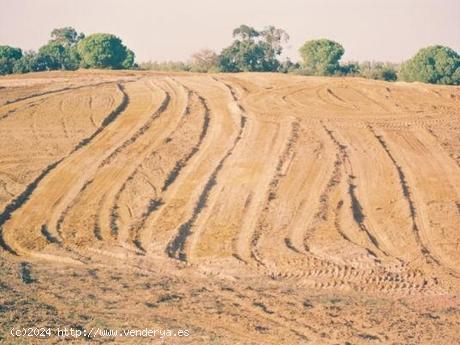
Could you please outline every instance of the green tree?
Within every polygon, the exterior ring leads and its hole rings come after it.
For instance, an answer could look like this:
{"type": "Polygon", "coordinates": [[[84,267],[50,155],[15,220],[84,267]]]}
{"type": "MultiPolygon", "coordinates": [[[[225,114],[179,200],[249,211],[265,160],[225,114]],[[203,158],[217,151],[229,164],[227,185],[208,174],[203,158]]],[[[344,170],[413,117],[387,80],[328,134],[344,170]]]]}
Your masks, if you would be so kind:
{"type": "Polygon", "coordinates": [[[234,42],[228,47],[222,50],[218,60],[219,69],[224,72],[257,71],[275,71],[279,69],[280,64],[277,58],[282,52],[282,44],[286,42],[289,37],[285,31],[271,26],[260,32],[246,25],[242,25],[233,31],[234,42]]]}
{"type": "Polygon", "coordinates": [[[9,46],[5,45],[1,45],[3,46],[0,46],[0,75],[12,73],[15,62],[21,58],[22,56],[22,51],[20,48],[16,48],[9,46]]]}
{"type": "Polygon", "coordinates": [[[21,59],[16,61],[13,67],[13,73],[25,73],[32,72],[45,71],[50,69],[50,65],[53,63],[48,55],[38,54],[32,51],[29,51],[24,54],[21,59]]]}
{"type": "Polygon", "coordinates": [[[93,34],[85,38],[78,43],[78,52],[80,56],[82,67],[89,68],[95,68],[118,69],[125,68],[130,62],[130,56],[132,54],[132,61],[135,53],[127,53],[129,51],[119,38],[112,34],[98,33],[97,34],[93,34]]]}
{"type": "Polygon", "coordinates": [[[43,46],[39,49],[38,54],[44,62],[46,60],[46,70],[55,70],[59,69],[68,70],[74,70],[78,68],[79,63],[79,59],[78,54],[75,47],[65,46],[57,41],[50,41],[49,43],[43,46]]]}
{"type": "Polygon", "coordinates": [[[408,81],[418,81],[435,84],[460,85],[460,57],[458,53],[451,49],[451,48],[439,45],[435,45],[420,49],[415,56],[402,65],[400,74],[402,79],[408,81]]]}
{"type": "Polygon", "coordinates": [[[318,75],[333,75],[341,70],[339,62],[344,52],[344,48],[338,43],[334,41],[325,39],[306,41],[299,51],[303,60],[303,67],[309,74],[318,75]]]}
{"type": "Polygon", "coordinates": [[[135,58],[135,54],[132,50],[128,49],[127,48],[126,55],[126,56],[122,63],[122,67],[125,69],[131,69],[134,65],[135,58]]]}

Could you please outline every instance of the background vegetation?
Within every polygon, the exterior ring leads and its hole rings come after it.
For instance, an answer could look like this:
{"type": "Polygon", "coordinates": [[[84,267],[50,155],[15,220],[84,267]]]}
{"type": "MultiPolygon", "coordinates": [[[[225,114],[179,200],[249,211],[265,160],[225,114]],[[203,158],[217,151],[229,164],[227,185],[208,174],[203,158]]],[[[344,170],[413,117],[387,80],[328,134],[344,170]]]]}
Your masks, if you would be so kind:
{"type": "Polygon", "coordinates": [[[293,63],[290,59],[280,60],[284,45],[289,41],[289,35],[282,29],[271,26],[259,30],[244,24],[233,30],[233,42],[218,54],[210,49],[203,49],[193,54],[188,61],[167,61],[163,62],[151,61],[136,65],[134,52],[126,47],[120,38],[112,34],[98,33],[87,36],[71,27],[60,28],[52,30],[50,40],[36,52],[32,51],[23,52],[20,48],[0,45],[0,74],[21,73],[52,70],[75,70],[79,68],[135,69],[163,71],[212,72],[275,72],[322,76],[351,76],[390,81],[400,80],[453,85],[460,85],[460,55],[449,47],[437,45],[420,49],[416,55],[401,65],[387,62],[371,61],[342,63],[341,59],[346,50],[340,43],[326,39],[308,40],[299,49],[302,61],[293,63]]]}
{"type": "Polygon", "coordinates": [[[134,67],[134,53],[126,47],[118,37],[110,34],[94,34],[87,37],[82,33],[78,34],[74,28],[70,27],[54,29],[51,33],[51,38],[46,44],[38,49],[38,52],[31,51],[23,52],[20,48],[16,48],[7,46],[0,46],[0,74],[21,73],[55,70],[75,70],[79,68],[88,68],[129,69],[134,67]]]}

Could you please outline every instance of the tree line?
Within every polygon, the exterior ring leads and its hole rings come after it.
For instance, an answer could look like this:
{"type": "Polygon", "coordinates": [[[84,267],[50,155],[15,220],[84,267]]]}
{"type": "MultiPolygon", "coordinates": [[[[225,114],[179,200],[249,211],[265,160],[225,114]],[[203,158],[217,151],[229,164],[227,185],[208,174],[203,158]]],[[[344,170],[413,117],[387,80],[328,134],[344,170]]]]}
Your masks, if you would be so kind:
{"type": "Polygon", "coordinates": [[[51,33],[51,38],[46,44],[39,48],[37,52],[31,51],[24,52],[19,48],[7,46],[0,46],[0,74],[21,73],[56,70],[75,70],[79,68],[94,68],[127,69],[133,68],[135,56],[133,51],[129,49],[122,43],[121,39],[112,34],[98,33],[90,35],[86,37],[83,33],[78,33],[73,27],[55,28],[51,33]]]}
{"type": "Polygon", "coordinates": [[[69,27],[52,30],[50,41],[36,52],[27,52],[23,53],[21,49],[7,46],[0,46],[0,74],[21,73],[50,70],[74,70],[80,68],[135,69],[168,71],[217,72],[278,72],[317,76],[353,76],[390,81],[400,80],[409,81],[418,81],[437,84],[460,85],[460,55],[449,47],[438,45],[422,48],[412,58],[401,64],[382,62],[340,62],[345,50],[340,43],[327,39],[308,40],[299,48],[301,62],[293,62],[289,59],[279,59],[289,38],[288,32],[270,25],[260,31],[244,24],[233,30],[233,42],[218,54],[210,49],[203,49],[192,55],[189,61],[146,62],[136,65],[134,52],[126,47],[120,39],[114,35],[100,33],[86,36],[69,27]]]}

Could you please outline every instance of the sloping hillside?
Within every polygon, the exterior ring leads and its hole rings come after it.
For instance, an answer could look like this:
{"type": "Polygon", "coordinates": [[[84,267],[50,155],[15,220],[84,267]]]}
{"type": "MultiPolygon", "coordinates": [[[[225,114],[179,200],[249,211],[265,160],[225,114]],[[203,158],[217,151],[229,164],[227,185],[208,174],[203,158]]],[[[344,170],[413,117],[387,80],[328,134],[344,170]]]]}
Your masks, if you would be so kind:
{"type": "MultiPolygon", "coordinates": [[[[0,78],[0,319],[3,325],[0,336],[10,341],[8,330],[15,325],[126,328],[180,328],[190,330],[190,337],[165,339],[166,344],[455,344],[458,340],[460,273],[460,88],[411,83],[390,83],[358,79],[300,77],[277,74],[196,75],[190,74],[76,72],[40,74],[36,77],[0,78]]],[[[99,337],[94,340],[102,343],[111,339],[99,337]]]]}

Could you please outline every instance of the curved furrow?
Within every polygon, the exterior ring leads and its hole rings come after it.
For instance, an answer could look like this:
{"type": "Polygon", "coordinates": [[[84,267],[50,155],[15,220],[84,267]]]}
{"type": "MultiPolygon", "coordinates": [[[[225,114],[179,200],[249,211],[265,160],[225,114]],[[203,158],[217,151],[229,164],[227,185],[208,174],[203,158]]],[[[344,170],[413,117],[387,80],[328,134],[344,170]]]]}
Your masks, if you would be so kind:
{"type": "Polygon", "coordinates": [[[3,105],[0,106],[8,105],[20,102],[25,100],[29,100],[33,98],[37,98],[43,96],[49,95],[58,94],[68,91],[73,91],[85,88],[96,87],[103,85],[109,84],[113,84],[115,82],[113,81],[106,81],[102,82],[99,82],[91,84],[88,84],[76,86],[67,86],[59,89],[40,92],[25,96],[19,97],[11,100],[7,100],[3,105]]]}
{"type": "Polygon", "coordinates": [[[187,220],[178,227],[176,236],[169,242],[166,248],[166,252],[169,257],[181,260],[182,261],[187,261],[186,242],[192,233],[192,229],[201,212],[207,205],[209,195],[217,183],[217,178],[220,172],[223,168],[226,161],[232,154],[235,148],[241,140],[246,123],[247,118],[242,107],[238,102],[236,94],[233,88],[229,85],[223,82],[228,89],[231,95],[233,104],[238,110],[238,114],[240,121],[238,131],[231,147],[227,150],[225,154],[220,160],[217,165],[209,176],[198,197],[191,215],[187,220]]]}
{"type": "MultiPolygon", "coordinates": [[[[187,261],[187,256],[185,250],[185,245],[187,238],[191,235],[193,226],[203,208],[206,207],[206,203],[209,195],[212,189],[217,183],[216,179],[225,162],[232,152],[239,140],[241,135],[238,135],[234,142],[234,144],[227,153],[221,160],[210,176],[200,195],[190,218],[177,229],[178,233],[174,239],[169,243],[166,249],[168,256],[184,261],[187,261]]],[[[242,133],[243,123],[242,125],[240,134],[242,133]]]]}
{"type": "Polygon", "coordinates": [[[11,101],[7,102],[0,106],[0,108],[6,108],[6,110],[0,112],[0,121],[9,118],[13,114],[25,108],[35,107],[39,104],[41,104],[37,102],[45,101],[55,96],[65,95],[70,94],[74,91],[79,90],[91,88],[95,88],[106,85],[121,84],[118,82],[110,81],[106,81],[88,85],[84,85],[72,87],[66,87],[57,90],[53,90],[24,97],[20,97],[11,101]],[[24,102],[26,104],[21,104],[24,102]]]}
{"type": "MultiPolygon", "coordinates": [[[[56,219],[62,219],[57,223],[61,224],[62,230],[72,237],[72,242],[76,240],[79,246],[85,245],[93,234],[98,240],[107,240],[118,235],[113,221],[111,207],[119,189],[123,186],[137,164],[138,155],[142,158],[152,144],[158,144],[162,139],[160,134],[149,136],[154,129],[153,123],[167,111],[171,98],[170,93],[161,89],[157,90],[146,84],[145,86],[151,93],[149,98],[139,100],[140,105],[144,108],[141,112],[142,118],[136,120],[133,113],[133,124],[137,127],[131,134],[119,143],[114,143],[110,152],[97,165],[93,176],[84,183],[78,191],[75,187],[67,196],[66,204],[61,204],[62,213],[56,212],[56,219]],[[85,220],[92,225],[93,233],[73,233],[78,227],[73,228],[70,224],[78,224],[85,220]],[[68,222],[63,220],[71,213],[75,219],[68,222]],[[159,107],[153,108],[152,105],[159,103],[159,107]],[[150,102],[144,102],[150,98],[150,102]]],[[[133,109],[133,112],[139,112],[139,109],[133,109]]],[[[170,125],[175,125],[173,120],[170,125]]]]}
{"type": "MultiPolygon", "coordinates": [[[[205,93],[209,117],[209,127],[199,149],[181,170],[174,183],[169,185],[165,192],[162,192],[162,203],[160,207],[145,218],[143,229],[136,229],[134,241],[143,247],[149,255],[154,254],[163,255],[167,246],[174,234],[174,230],[187,220],[193,212],[195,204],[209,178],[210,171],[214,169],[233,141],[235,128],[238,124],[237,114],[229,111],[227,102],[228,96],[227,91],[217,82],[210,78],[204,83],[196,78],[181,78],[182,83],[202,97],[205,93]]],[[[162,172],[160,188],[164,183],[164,177],[162,172]]]]}
{"type": "MultiPolygon", "coordinates": [[[[127,181],[132,177],[139,165],[151,152],[155,152],[169,137],[179,125],[181,117],[181,109],[186,108],[186,95],[180,94],[174,85],[170,84],[170,91],[166,91],[167,95],[167,102],[152,116],[151,120],[147,123],[128,141],[121,145],[119,150],[113,151],[119,157],[110,156],[102,164],[101,168],[107,165],[101,177],[100,181],[104,181],[108,178],[113,179],[106,199],[101,210],[101,223],[99,224],[105,237],[112,237],[118,240],[119,229],[116,221],[118,217],[117,211],[120,206],[116,202],[120,195],[119,191],[125,188],[127,181]],[[123,168],[119,167],[123,163],[123,168]]],[[[100,182],[95,181],[96,189],[100,182]]]]}
{"type": "MultiPolygon", "coordinates": [[[[249,117],[241,140],[229,159],[219,178],[226,183],[216,187],[214,195],[206,210],[202,215],[188,246],[188,260],[197,261],[208,258],[218,261],[223,260],[230,260],[234,257],[241,261],[246,261],[250,256],[249,243],[257,216],[262,211],[263,201],[271,178],[272,166],[276,165],[276,160],[284,143],[283,139],[287,133],[288,124],[284,125],[274,122],[259,121],[255,114],[244,112],[249,117]]],[[[225,83],[232,96],[233,107],[240,112],[246,109],[241,103],[245,100],[244,91],[238,90],[226,81],[225,83]]]]}
{"type": "MultiPolygon", "coordinates": [[[[199,151],[207,135],[210,122],[210,110],[206,100],[195,92],[187,88],[192,101],[193,100],[199,103],[195,106],[188,103],[183,114],[180,127],[173,133],[169,137],[162,148],[156,152],[156,157],[152,157],[153,161],[159,160],[158,163],[150,163],[149,166],[162,171],[161,180],[155,181],[158,186],[154,188],[154,196],[149,199],[147,205],[143,206],[144,211],[141,216],[129,225],[129,229],[130,237],[136,247],[145,251],[140,240],[140,235],[139,231],[145,227],[145,223],[152,214],[160,209],[164,204],[163,196],[169,189],[192,159],[199,151]],[[160,157],[166,157],[171,152],[179,155],[178,160],[171,166],[170,161],[160,157]],[[185,148],[182,144],[187,133],[191,138],[190,146],[185,148]],[[197,134],[198,138],[194,138],[196,128],[202,128],[197,134]],[[165,165],[166,170],[158,168],[165,165]],[[191,126],[195,126],[192,130],[191,126]],[[182,149],[178,150],[179,146],[182,149]]],[[[143,169],[150,169],[146,167],[143,169]]]]}
{"type": "MultiPolygon", "coordinates": [[[[64,157],[50,164],[30,183],[26,187],[21,194],[19,194],[16,198],[6,205],[3,211],[0,215],[0,244],[7,250],[12,253],[16,254],[16,251],[12,249],[12,247],[5,242],[3,232],[4,225],[9,220],[13,213],[23,205],[30,197],[41,181],[65,159],[64,157]]],[[[88,137],[74,147],[67,157],[71,155],[88,143],[106,126],[118,116],[125,108],[128,102],[127,94],[122,91],[121,86],[118,86],[120,91],[123,95],[122,100],[115,110],[110,113],[100,128],[94,132],[88,137]]]]}
{"type": "MultiPolygon", "coordinates": [[[[459,199],[460,180],[457,167],[447,156],[441,159],[439,150],[434,154],[424,142],[428,142],[430,137],[427,133],[422,137],[419,132],[385,132],[385,136],[381,134],[377,134],[373,128],[369,128],[394,164],[394,168],[398,171],[402,190],[409,207],[412,221],[412,229],[422,256],[426,259],[426,263],[445,268],[458,277],[458,264],[459,260],[455,245],[460,240],[457,234],[456,227],[460,219],[456,203],[459,199]],[[397,143],[400,154],[397,161],[391,147],[397,143]],[[440,249],[449,237],[453,246],[450,251],[446,246],[442,251],[440,249]],[[413,189],[410,184],[417,187],[413,189]]],[[[434,144],[429,147],[436,147],[434,144]]]]}
{"type": "Polygon", "coordinates": [[[176,144],[177,137],[185,135],[184,129],[187,123],[192,122],[190,112],[193,93],[174,79],[173,79],[184,91],[186,98],[176,126],[161,143],[150,152],[145,158],[141,158],[134,170],[128,177],[114,197],[114,202],[112,206],[111,221],[112,233],[118,233],[121,226],[123,229],[119,238],[124,247],[128,247],[127,240],[131,239],[135,247],[143,253],[145,250],[142,246],[139,241],[133,240],[132,233],[143,227],[145,221],[151,213],[155,211],[162,205],[161,194],[159,194],[161,181],[154,180],[150,181],[151,175],[149,177],[148,172],[142,172],[148,170],[147,166],[153,166],[153,170],[164,171],[163,167],[164,161],[161,157],[166,157],[168,153],[168,149],[176,144]],[[120,220],[119,210],[130,206],[127,200],[122,206],[121,201],[122,197],[125,191],[130,195],[133,189],[129,189],[131,183],[134,189],[139,178],[145,181],[152,188],[154,193],[153,197],[147,193],[145,198],[139,196],[136,205],[142,205],[143,212],[140,219],[133,219],[134,215],[129,211],[130,215],[127,224],[120,225],[120,220]]]}
{"type": "Polygon", "coordinates": [[[355,181],[357,177],[354,172],[350,160],[348,151],[349,149],[345,144],[340,143],[333,131],[323,125],[323,128],[331,140],[336,146],[339,152],[340,160],[343,165],[343,171],[346,176],[346,181],[352,216],[359,228],[366,236],[371,245],[371,250],[367,245],[366,248],[372,255],[375,251],[379,252],[385,256],[389,256],[385,249],[381,247],[381,241],[376,237],[375,232],[370,229],[365,216],[362,205],[357,196],[356,190],[357,186],[355,181]]]}
{"type": "MultiPolygon", "coordinates": [[[[290,132],[286,139],[283,151],[279,157],[270,182],[267,189],[263,209],[259,215],[254,229],[250,237],[249,249],[250,253],[250,257],[263,266],[266,266],[263,254],[259,252],[258,246],[259,240],[261,236],[270,236],[273,241],[273,231],[269,231],[272,226],[267,219],[267,214],[273,206],[272,207],[272,202],[278,197],[280,180],[288,171],[294,157],[295,149],[299,136],[299,123],[294,120],[290,125],[290,132]]],[[[238,253],[239,256],[244,258],[244,254],[238,253]]]]}
{"type": "MultiPolygon", "coordinates": [[[[125,86],[127,90],[122,90],[123,98],[117,109],[106,117],[99,129],[88,138],[79,143],[68,156],[49,166],[24,192],[18,199],[7,208],[2,217],[3,239],[12,246],[18,247],[20,251],[26,253],[36,249],[43,249],[47,243],[45,239],[41,237],[40,229],[43,224],[47,225],[51,216],[49,210],[56,208],[58,203],[65,199],[64,197],[69,189],[80,189],[78,181],[85,181],[87,176],[94,168],[94,162],[105,157],[106,153],[114,145],[108,145],[112,141],[118,141],[137,124],[136,109],[132,109],[131,101],[127,95],[135,90],[139,91],[139,83],[130,83],[125,86]],[[29,232],[28,236],[19,236],[25,231],[29,232]],[[117,117],[122,113],[127,116],[117,117]],[[7,223],[6,218],[11,218],[7,223]]],[[[142,97],[142,92],[136,92],[133,97],[142,97]]],[[[55,235],[54,230],[47,226],[50,231],[55,235]]]]}
{"type": "Polygon", "coordinates": [[[356,183],[358,187],[353,192],[354,196],[358,198],[367,210],[366,221],[369,230],[376,238],[381,246],[389,256],[397,260],[411,261],[420,254],[414,249],[415,239],[412,233],[412,220],[413,212],[408,207],[406,200],[402,196],[408,193],[405,185],[401,186],[401,173],[395,169],[394,163],[382,148],[380,143],[375,140],[375,133],[369,132],[369,127],[364,128],[344,129],[339,133],[352,145],[348,155],[357,176],[356,183]]]}

